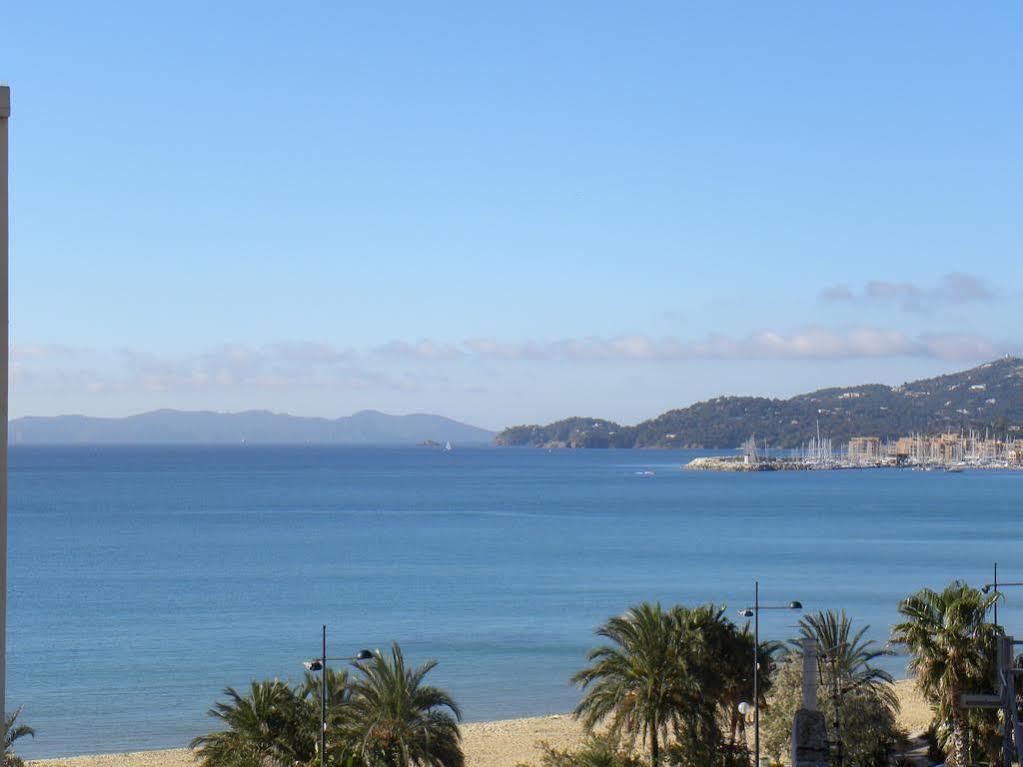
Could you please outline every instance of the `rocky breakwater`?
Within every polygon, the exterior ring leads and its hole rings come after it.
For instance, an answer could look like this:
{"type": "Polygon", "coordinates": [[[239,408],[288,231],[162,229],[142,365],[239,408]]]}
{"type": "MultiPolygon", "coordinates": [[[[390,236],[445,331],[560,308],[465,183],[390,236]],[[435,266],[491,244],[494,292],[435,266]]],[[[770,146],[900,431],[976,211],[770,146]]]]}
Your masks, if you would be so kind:
{"type": "Polygon", "coordinates": [[[772,471],[783,468],[774,462],[765,460],[749,461],[743,456],[712,456],[708,457],[699,457],[692,460],[683,467],[688,470],[739,472],[772,471]]]}

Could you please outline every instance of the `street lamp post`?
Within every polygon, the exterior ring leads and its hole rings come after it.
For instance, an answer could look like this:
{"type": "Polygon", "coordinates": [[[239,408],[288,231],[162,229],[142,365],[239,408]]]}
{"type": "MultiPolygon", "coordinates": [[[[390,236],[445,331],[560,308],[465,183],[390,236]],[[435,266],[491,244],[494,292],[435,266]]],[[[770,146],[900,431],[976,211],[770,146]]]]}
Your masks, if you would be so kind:
{"type": "MultiPolygon", "coordinates": [[[[980,588],[985,595],[993,590],[996,597],[993,605],[994,615],[993,613],[994,623],[996,630],[999,625],[998,614],[998,598],[1001,594],[1000,589],[1004,587],[1018,587],[1023,586],[1023,582],[999,582],[998,577],[998,565],[996,561],[993,566],[994,576],[993,582],[985,584],[980,588]]],[[[1006,720],[1002,725],[1002,738],[1003,758],[1007,764],[1011,761],[1011,744],[1012,736],[1010,728],[1006,720]]]]}
{"type": "Polygon", "coordinates": [[[320,767],[325,767],[326,763],[327,698],[327,668],[329,660],[339,660],[356,662],[371,659],[373,653],[365,649],[359,651],[355,656],[339,657],[328,657],[326,639],[327,626],[322,625],[322,642],[321,657],[302,663],[308,671],[314,672],[319,671],[321,675],[321,713],[319,747],[320,755],[320,767]]]}
{"type": "Polygon", "coordinates": [[[754,605],[740,610],[740,616],[754,618],[754,650],[753,679],[754,685],[753,694],[754,726],[754,767],[760,767],[760,737],[759,714],[759,613],[763,610],[802,610],[802,603],[794,600],[785,606],[773,606],[761,605],[759,601],[759,581],[755,581],[755,594],[754,605]]]}
{"type": "MultiPolygon", "coordinates": [[[[5,701],[6,681],[6,621],[7,565],[8,436],[8,366],[9,300],[8,265],[9,261],[8,160],[8,125],[11,112],[11,94],[9,86],[0,84],[0,384],[3,390],[0,399],[0,722],[6,721],[5,701]]],[[[0,759],[6,749],[0,742],[0,759]]]]}
{"type": "MultiPolygon", "coordinates": [[[[992,583],[987,583],[982,586],[982,593],[987,594],[993,590],[996,596],[1001,595],[1000,587],[1018,587],[1023,586],[1023,582],[998,582],[998,566],[996,561],[994,564],[994,579],[992,583]]],[[[997,628],[999,624],[998,619],[998,600],[996,599],[994,603],[994,624],[997,628]]]]}

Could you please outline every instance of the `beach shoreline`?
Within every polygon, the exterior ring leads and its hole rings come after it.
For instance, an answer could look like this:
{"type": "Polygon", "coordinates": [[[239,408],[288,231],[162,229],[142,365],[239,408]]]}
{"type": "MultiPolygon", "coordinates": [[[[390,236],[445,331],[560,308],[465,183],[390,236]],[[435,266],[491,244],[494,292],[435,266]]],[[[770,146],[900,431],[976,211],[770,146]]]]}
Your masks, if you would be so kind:
{"type": "MultiPolygon", "coordinates": [[[[543,716],[468,723],[461,726],[467,767],[515,767],[522,764],[538,764],[542,752],[539,745],[542,741],[560,749],[572,748],[582,742],[584,735],[581,725],[569,714],[554,714],[543,716]]],[[[193,752],[186,748],[101,754],[31,760],[28,764],[32,767],[195,767],[193,752]]],[[[912,736],[926,729],[932,713],[915,688],[913,680],[898,680],[895,685],[900,704],[899,722],[912,736]]]]}

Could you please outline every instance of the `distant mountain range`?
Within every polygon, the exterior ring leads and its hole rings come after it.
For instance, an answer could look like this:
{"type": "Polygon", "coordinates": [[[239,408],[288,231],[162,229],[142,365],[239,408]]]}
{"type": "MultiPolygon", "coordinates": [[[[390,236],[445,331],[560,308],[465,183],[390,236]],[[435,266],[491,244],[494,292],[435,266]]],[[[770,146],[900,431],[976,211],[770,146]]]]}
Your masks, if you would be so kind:
{"type": "Polygon", "coordinates": [[[301,417],[263,411],[231,413],[159,410],[122,418],[98,418],[74,415],[47,417],[24,417],[11,420],[9,427],[10,444],[357,444],[388,443],[490,443],[495,436],[492,432],[436,415],[420,414],[396,416],[370,410],[335,419],[301,417]]]}
{"type": "Polygon", "coordinates": [[[630,447],[685,448],[735,448],[755,433],[758,441],[782,448],[798,447],[815,435],[818,423],[822,435],[841,443],[854,436],[873,436],[890,439],[914,433],[932,434],[972,429],[1023,438],[1023,359],[1008,357],[969,370],[891,387],[877,384],[825,389],[782,400],[759,397],[720,397],[665,413],[634,426],[622,426],[611,421],[589,418],[570,418],[547,425],[512,426],[496,436],[497,444],[587,448],[630,447]]]}

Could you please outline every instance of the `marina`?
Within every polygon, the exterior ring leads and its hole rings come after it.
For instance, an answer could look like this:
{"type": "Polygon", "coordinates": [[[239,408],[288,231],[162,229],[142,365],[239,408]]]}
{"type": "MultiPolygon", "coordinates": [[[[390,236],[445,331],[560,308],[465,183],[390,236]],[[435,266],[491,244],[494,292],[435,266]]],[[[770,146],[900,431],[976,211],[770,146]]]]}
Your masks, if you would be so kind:
{"type": "Polygon", "coordinates": [[[889,468],[958,473],[968,469],[1023,470],[1023,440],[1011,438],[993,438],[986,434],[982,437],[973,431],[956,434],[948,433],[930,437],[916,435],[883,442],[879,437],[855,437],[849,440],[843,452],[834,452],[830,438],[821,437],[819,427],[816,436],[798,450],[779,450],[772,456],[767,445],[759,446],[754,435],[740,447],[737,455],[703,456],[692,459],[683,467],[688,470],[739,472],[836,470],[845,469],[889,468]]]}

